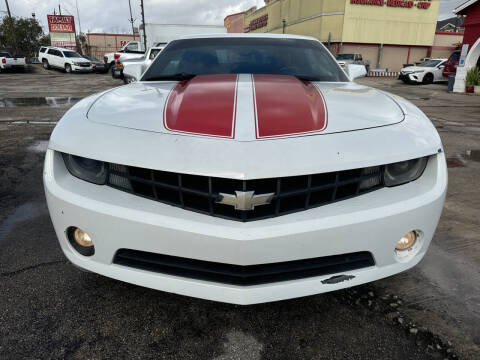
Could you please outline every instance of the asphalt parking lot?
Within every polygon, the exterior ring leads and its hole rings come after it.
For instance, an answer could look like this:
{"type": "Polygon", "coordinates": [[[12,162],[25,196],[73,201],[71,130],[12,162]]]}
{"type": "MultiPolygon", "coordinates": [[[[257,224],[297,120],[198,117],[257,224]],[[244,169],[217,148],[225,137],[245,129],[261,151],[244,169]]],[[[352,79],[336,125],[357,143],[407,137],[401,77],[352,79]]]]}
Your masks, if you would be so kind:
{"type": "Polygon", "coordinates": [[[449,164],[449,188],[444,211],[428,254],[418,266],[404,273],[373,283],[342,291],[280,302],[243,307],[195,299],[142,288],[78,270],[68,263],[60,250],[46,207],[42,183],[43,158],[49,136],[57,121],[78,100],[93,93],[123,84],[107,74],[66,74],[35,67],[33,73],[0,73],[0,358],[83,359],[331,359],[480,359],[480,190],[478,183],[480,172],[480,97],[445,93],[446,85],[409,86],[391,78],[365,78],[358,81],[405,97],[417,105],[431,118],[442,138],[449,164]]]}

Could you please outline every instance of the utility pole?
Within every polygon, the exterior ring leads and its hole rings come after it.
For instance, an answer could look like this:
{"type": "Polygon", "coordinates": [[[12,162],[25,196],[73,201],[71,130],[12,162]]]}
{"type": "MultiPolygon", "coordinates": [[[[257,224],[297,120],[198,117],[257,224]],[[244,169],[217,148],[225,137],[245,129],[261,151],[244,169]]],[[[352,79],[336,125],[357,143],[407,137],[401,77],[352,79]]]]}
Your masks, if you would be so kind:
{"type": "Polygon", "coordinates": [[[79,27],[79,36],[81,33],[81,25],[79,11],[78,4],[78,0],[76,0],[76,5],[77,15],[79,27]]]}
{"type": "Polygon", "coordinates": [[[141,0],[141,6],[142,24],[143,28],[144,42],[144,50],[147,51],[147,42],[146,31],[145,24],[144,7],[143,0],[141,0]]]}
{"type": "Polygon", "coordinates": [[[17,47],[16,38],[13,25],[13,18],[12,18],[8,2],[8,0],[5,0],[8,16],[9,17],[10,29],[14,44],[15,53],[16,56],[18,51],[17,47]]]}
{"type": "Polygon", "coordinates": [[[129,21],[131,24],[132,28],[132,32],[133,36],[135,34],[134,29],[134,20],[132,15],[131,0],[127,0],[129,1],[130,19],[129,21]]]}
{"type": "Polygon", "coordinates": [[[9,17],[11,20],[11,13],[9,7],[8,0],[5,0],[7,11],[9,17]]]}
{"type": "Polygon", "coordinates": [[[59,15],[62,15],[61,11],[61,7],[59,3],[58,7],[59,9],[59,15]]]}

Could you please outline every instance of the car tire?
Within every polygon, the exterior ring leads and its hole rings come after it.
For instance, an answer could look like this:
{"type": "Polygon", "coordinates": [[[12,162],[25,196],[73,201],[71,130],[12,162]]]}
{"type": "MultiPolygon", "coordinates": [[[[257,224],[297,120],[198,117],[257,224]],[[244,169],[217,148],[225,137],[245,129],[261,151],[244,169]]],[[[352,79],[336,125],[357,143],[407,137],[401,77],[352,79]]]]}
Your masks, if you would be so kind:
{"type": "Polygon", "coordinates": [[[48,60],[43,59],[45,60],[42,61],[43,67],[44,69],[49,70],[50,68],[50,64],[49,66],[48,60]]]}
{"type": "Polygon", "coordinates": [[[424,77],[422,83],[425,84],[432,84],[434,80],[434,78],[433,74],[429,73],[427,73],[424,77]]]}
{"type": "Polygon", "coordinates": [[[71,65],[69,64],[67,64],[66,63],[65,68],[66,73],[71,73],[72,71],[71,65]]]}

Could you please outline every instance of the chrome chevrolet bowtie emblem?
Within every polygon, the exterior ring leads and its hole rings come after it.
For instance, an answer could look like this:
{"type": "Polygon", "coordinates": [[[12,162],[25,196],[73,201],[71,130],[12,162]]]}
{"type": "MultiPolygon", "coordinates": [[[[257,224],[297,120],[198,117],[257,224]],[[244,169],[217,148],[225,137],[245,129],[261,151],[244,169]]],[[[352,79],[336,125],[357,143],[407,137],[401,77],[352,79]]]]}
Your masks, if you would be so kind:
{"type": "Polygon", "coordinates": [[[274,193],[270,193],[257,195],[254,195],[255,191],[235,191],[235,195],[222,193],[219,193],[216,203],[224,204],[234,206],[236,210],[253,210],[257,206],[270,204],[274,196],[274,193]]]}

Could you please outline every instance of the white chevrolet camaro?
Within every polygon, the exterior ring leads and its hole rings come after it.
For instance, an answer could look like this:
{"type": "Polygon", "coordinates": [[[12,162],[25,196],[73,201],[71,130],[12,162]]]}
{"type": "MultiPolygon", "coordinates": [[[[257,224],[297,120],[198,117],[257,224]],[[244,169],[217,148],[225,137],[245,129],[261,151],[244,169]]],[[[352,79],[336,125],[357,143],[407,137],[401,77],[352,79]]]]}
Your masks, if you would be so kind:
{"type": "Polygon", "coordinates": [[[137,82],[87,97],[67,111],[51,135],[44,167],[44,184],[49,210],[63,252],[74,265],[105,276],[159,290],[230,303],[251,304],[317,294],[377,280],[411,268],[425,255],[441,214],[447,186],[447,169],[440,137],[429,119],[414,105],[399,97],[352,82],[325,47],[314,38],[288,35],[240,34],[190,37],[170,42],[137,82]]]}

